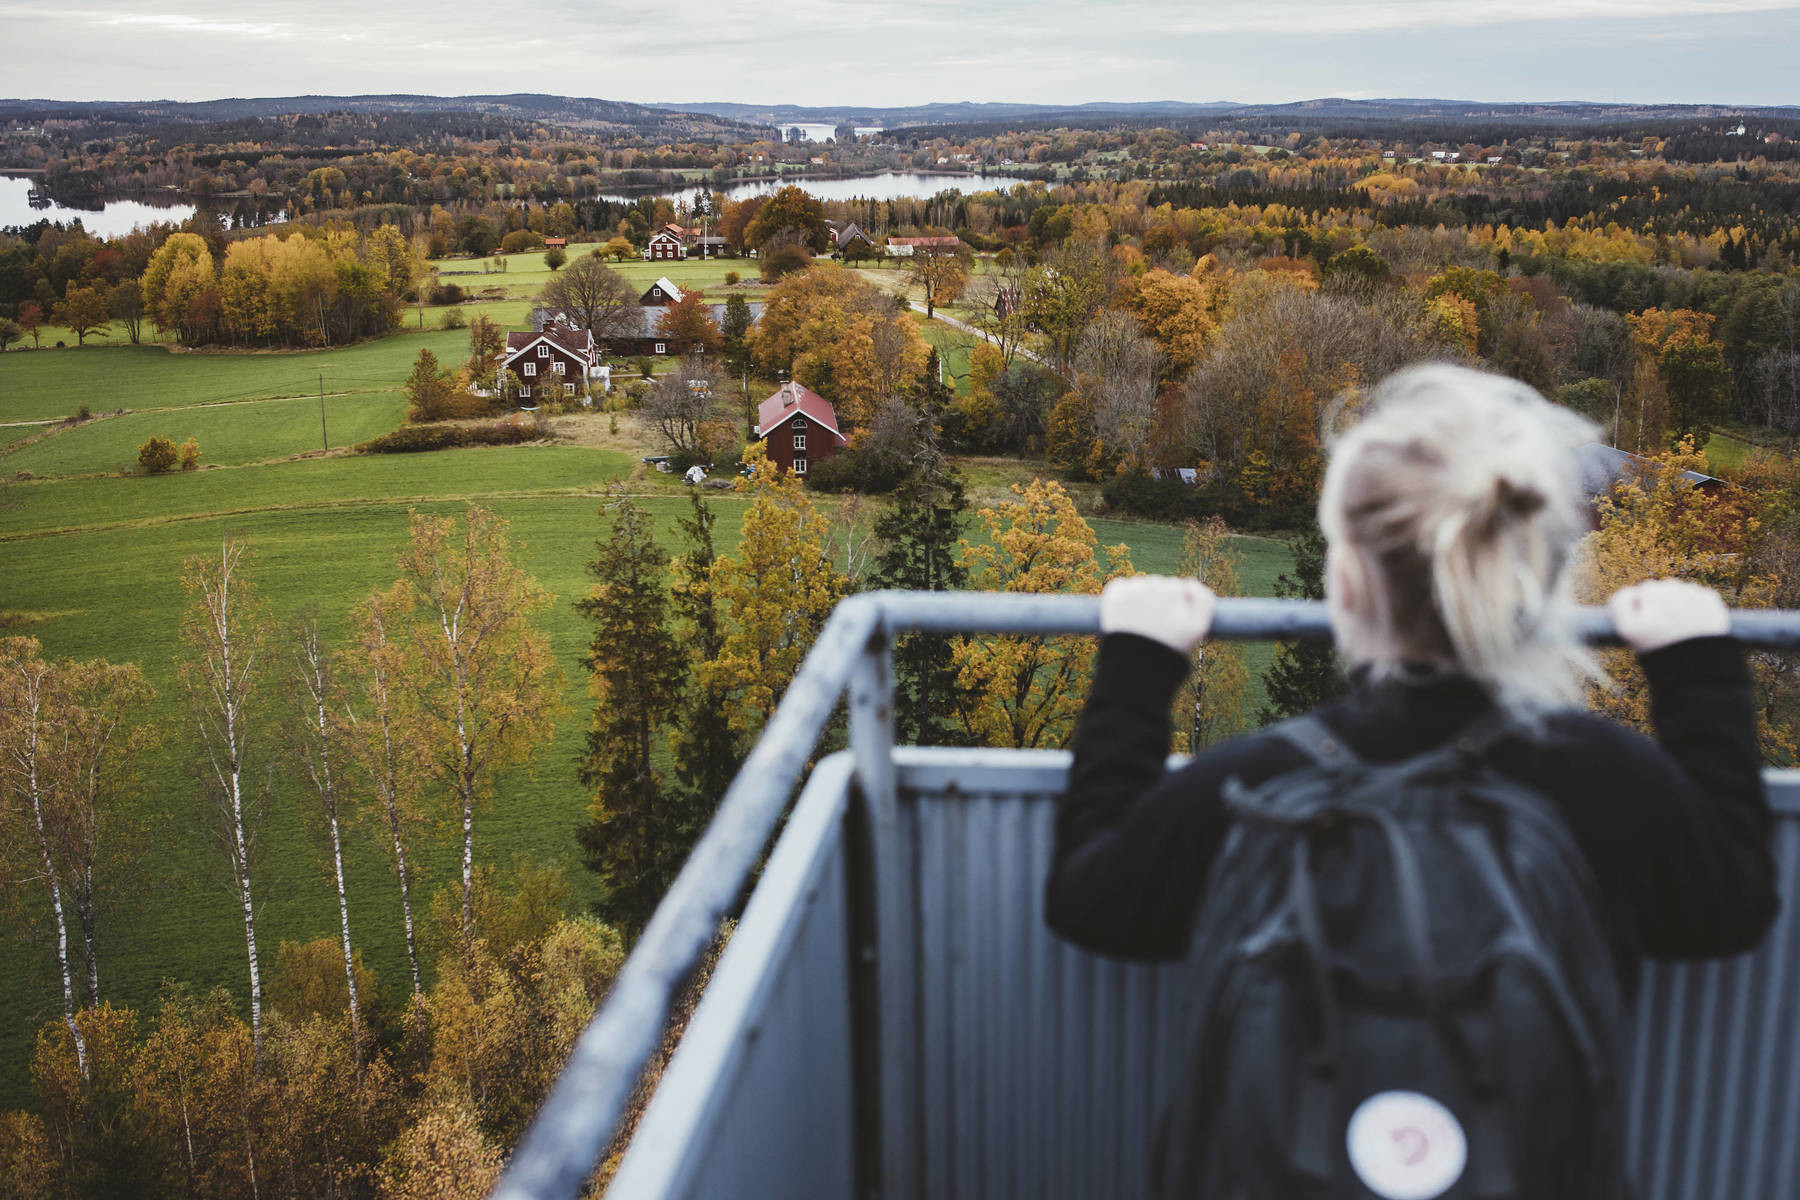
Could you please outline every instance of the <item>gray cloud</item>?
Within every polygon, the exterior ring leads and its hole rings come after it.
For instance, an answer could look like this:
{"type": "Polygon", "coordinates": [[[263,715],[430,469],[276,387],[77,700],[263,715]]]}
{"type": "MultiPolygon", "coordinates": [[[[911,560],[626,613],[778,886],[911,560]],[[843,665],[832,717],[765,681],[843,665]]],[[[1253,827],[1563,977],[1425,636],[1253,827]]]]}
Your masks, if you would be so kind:
{"type": "Polygon", "coordinates": [[[1762,104],[1797,102],[1790,52],[1800,41],[1800,0],[1268,0],[1251,6],[1206,0],[1133,0],[1105,5],[1062,0],[994,0],[982,6],[931,0],[882,5],[825,0],[731,0],[663,11],[612,1],[555,0],[511,9],[462,0],[403,10],[327,0],[297,10],[290,0],[134,0],[65,9],[0,0],[0,38],[10,49],[5,89],[14,94],[65,99],[185,99],[298,93],[543,91],[623,100],[891,104],[960,99],[1074,103],[1092,99],[1287,100],[1326,95],[1423,95],[1476,99],[1591,99],[1762,104]]]}

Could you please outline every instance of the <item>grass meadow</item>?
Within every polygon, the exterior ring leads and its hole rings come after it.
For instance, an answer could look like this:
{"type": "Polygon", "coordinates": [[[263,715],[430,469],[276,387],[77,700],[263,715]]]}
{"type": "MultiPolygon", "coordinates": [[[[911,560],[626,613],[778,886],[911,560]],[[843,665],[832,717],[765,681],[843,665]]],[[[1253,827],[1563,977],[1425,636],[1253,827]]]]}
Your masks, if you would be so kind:
{"type": "MultiPolygon", "coordinates": [[[[339,350],[294,354],[175,353],[153,347],[24,352],[0,355],[0,438],[72,412],[77,402],[130,413],[63,428],[22,446],[0,441],[0,479],[38,476],[0,488],[0,634],[36,636],[50,655],[138,662],[158,693],[152,717],[164,740],[142,760],[145,789],[134,805],[151,847],[130,890],[114,898],[100,928],[102,990],[112,1002],[144,1008],[167,980],[247,995],[242,934],[198,785],[192,724],[176,673],[183,559],[216,551],[223,534],[247,538],[254,550],[252,578],[278,624],[313,609],[329,639],[344,639],[353,603],[391,581],[411,510],[452,514],[480,502],[510,520],[525,566],[557,599],[542,621],[564,675],[566,713],[544,737],[534,764],[498,780],[493,807],[477,821],[478,858],[505,871],[524,858],[566,864],[578,904],[595,898],[594,881],[579,867],[572,834],[589,801],[574,772],[590,703],[581,662],[589,631],[571,604],[585,593],[603,494],[615,485],[642,498],[668,551],[676,548],[675,520],[688,510],[684,485],[637,462],[651,447],[629,423],[615,436],[601,414],[562,418],[560,443],[389,456],[311,455],[318,438],[317,374],[326,374],[327,423],[334,446],[394,426],[403,414],[396,387],[422,346],[453,362],[466,344],[462,331],[424,332],[339,350]],[[199,439],[205,469],[156,477],[113,474],[151,433],[199,439]]],[[[264,714],[249,755],[270,807],[259,850],[259,949],[269,970],[281,943],[333,934],[337,915],[320,843],[303,820],[298,778],[264,714]]],[[[60,1012],[51,947],[40,928],[0,941],[0,1108],[30,1103],[28,1063],[37,1028],[60,1012]]],[[[361,827],[350,838],[347,866],[354,933],[365,960],[392,993],[403,991],[406,975],[397,891],[377,836],[361,827]]],[[[1172,526],[1095,518],[1101,541],[1127,543],[1140,570],[1173,571],[1183,535],[1172,526]]],[[[973,499],[990,505],[1035,471],[1032,464],[987,458],[966,464],[973,499]]],[[[1241,538],[1247,591],[1265,593],[1289,560],[1281,542],[1241,538]]],[[[453,839],[447,831],[420,848],[420,900],[455,881],[453,839]]],[[[720,549],[735,547],[743,499],[716,495],[720,549]]],[[[865,530],[877,508],[820,498],[839,519],[856,510],[865,530]]],[[[1268,662],[1267,648],[1251,648],[1253,671],[1268,662]]],[[[262,694],[272,707],[286,689],[270,684],[262,694]]],[[[1086,508],[1093,489],[1073,487],[1086,508]]]]}

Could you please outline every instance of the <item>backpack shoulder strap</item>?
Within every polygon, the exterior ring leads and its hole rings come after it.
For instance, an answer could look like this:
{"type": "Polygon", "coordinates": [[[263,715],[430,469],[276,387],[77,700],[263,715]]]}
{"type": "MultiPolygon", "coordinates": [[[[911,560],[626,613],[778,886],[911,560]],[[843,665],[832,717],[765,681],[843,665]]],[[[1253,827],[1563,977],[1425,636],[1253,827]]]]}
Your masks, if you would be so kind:
{"type": "Polygon", "coordinates": [[[1359,764],[1361,760],[1342,738],[1335,733],[1316,714],[1308,713],[1275,724],[1265,731],[1282,739],[1299,750],[1316,766],[1338,769],[1359,764]]]}

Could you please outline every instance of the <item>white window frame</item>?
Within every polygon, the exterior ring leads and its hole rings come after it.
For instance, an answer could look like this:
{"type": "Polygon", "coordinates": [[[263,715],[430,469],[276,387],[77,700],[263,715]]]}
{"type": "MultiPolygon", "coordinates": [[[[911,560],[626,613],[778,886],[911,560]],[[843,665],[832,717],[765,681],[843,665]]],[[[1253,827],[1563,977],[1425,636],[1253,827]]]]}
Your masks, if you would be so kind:
{"type": "Polygon", "coordinates": [[[528,386],[521,386],[519,393],[519,399],[527,399],[531,398],[531,388],[528,386]]]}
{"type": "Polygon", "coordinates": [[[554,375],[564,375],[566,372],[565,368],[566,366],[565,362],[561,360],[555,360],[552,367],[554,375]]]}
{"type": "Polygon", "coordinates": [[[795,458],[793,468],[794,474],[805,474],[807,471],[807,460],[804,458],[795,458]]]}
{"type": "Polygon", "coordinates": [[[574,395],[577,390],[576,386],[572,383],[566,382],[564,384],[564,391],[565,395],[574,395]]]}
{"type": "Polygon", "coordinates": [[[806,450],[806,435],[803,433],[793,434],[793,449],[801,451],[806,450]]]}
{"type": "Polygon", "coordinates": [[[541,358],[545,358],[549,356],[549,346],[540,343],[537,347],[537,357],[541,358]]]}
{"type": "Polygon", "coordinates": [[[662,342],[657,342],[655,345],[655,354],[666,354],[666,344],[662,342]]]}
{"type": "Polygon", "coordinates": [[[803,430],[808,426],[805,417],[797,416],[790,421],[790,428],[803,430]]]}
{"type": "Polygon", "coordinates": [[[523,372],[526,377],[535,377],[537,370],[537,363],[528,361],[523,364],[523,372]]]}

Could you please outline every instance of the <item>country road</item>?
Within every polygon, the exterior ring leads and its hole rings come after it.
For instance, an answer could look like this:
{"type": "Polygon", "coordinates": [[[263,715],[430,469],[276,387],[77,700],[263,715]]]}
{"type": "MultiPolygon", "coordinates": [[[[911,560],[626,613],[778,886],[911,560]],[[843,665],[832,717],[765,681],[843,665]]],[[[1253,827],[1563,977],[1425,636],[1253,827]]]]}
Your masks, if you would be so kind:
{"type": "MultiPolygon", "coordinates": [[[[909,301],[910,308],[919,313],[928,315],[930,319],[940,321],[958,330],[969,334],[988,342],[998,344],[998,340],[977,327],[942,313],[928,314],[926,306],[916,301],[909,301]]],[[[1017,346],[1014,351],[1017,355],[1028,359],[1042,366],[1049,366],[1042,357],[1022,346],[1017,346]]]]}

